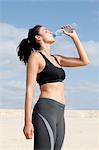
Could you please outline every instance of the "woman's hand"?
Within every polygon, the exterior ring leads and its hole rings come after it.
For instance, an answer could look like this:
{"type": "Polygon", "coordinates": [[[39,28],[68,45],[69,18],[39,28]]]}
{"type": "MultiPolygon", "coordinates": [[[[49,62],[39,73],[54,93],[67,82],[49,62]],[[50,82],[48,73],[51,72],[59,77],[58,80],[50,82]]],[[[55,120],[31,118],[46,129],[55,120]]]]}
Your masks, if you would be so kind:
{"type": "Polygon", "coordinates": [[[33,124],[31,122],[26,124],[25,123],[23,130],[24,134],[27,140],[28,139],[32,139],[33,134],[34,130],[33,124]]]}
{"type": "Polygon", "coordinates": [[[71,25],[68,24],[61,27],[61,28],[64,34],[71,37],[72,38],[78,37],[77,36],[77,34],[75,30],[71,25]],[[69,32],[68,32],[64,29],[66,28],[69,32]]]}

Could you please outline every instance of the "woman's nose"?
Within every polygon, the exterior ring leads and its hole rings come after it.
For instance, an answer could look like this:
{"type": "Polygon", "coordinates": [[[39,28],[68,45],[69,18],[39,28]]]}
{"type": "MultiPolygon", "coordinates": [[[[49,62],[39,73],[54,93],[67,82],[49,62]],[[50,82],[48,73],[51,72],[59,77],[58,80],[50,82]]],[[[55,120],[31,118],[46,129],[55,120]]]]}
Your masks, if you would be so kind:
{"type": "Polygon", "coordinates": [[[53,34],[53,32],[50,32],[50,34],[53,34]]]}

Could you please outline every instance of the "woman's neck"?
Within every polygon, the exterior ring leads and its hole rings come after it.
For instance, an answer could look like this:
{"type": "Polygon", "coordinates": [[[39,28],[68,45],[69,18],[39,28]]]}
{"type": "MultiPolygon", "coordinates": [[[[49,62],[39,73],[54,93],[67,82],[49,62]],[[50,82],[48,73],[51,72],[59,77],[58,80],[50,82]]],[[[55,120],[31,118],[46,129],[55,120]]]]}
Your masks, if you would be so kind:
{"type": "Polygon", "coordinates": [[[45,44],[41,46],[39,50],[39,51],[46,52],[44,53],[48,55],[49,57],[50,55],[50,45],[49,44],[45,44]]]}

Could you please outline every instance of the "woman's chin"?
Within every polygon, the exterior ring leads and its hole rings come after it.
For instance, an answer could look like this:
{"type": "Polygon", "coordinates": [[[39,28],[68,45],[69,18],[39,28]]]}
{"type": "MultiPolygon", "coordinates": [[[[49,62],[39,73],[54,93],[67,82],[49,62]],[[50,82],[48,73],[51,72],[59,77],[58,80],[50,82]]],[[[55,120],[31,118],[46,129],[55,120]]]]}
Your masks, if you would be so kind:
{"type": "Polygon", "coordinates": [[[55,42],[55,39],[54,39],[50,41],[51,44],[55,42]]]}

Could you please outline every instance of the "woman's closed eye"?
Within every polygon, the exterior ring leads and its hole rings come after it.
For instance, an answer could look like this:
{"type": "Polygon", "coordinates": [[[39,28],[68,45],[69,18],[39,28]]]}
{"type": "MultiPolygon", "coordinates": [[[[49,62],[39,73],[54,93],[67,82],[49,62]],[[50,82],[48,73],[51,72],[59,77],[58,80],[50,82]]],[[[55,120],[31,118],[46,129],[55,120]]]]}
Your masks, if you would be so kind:
{"type": "Polygon", "coordinates": [[[48,29],[45,29],[46,34],[48,31],[49,33],[48,29]]]}

